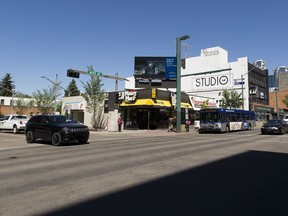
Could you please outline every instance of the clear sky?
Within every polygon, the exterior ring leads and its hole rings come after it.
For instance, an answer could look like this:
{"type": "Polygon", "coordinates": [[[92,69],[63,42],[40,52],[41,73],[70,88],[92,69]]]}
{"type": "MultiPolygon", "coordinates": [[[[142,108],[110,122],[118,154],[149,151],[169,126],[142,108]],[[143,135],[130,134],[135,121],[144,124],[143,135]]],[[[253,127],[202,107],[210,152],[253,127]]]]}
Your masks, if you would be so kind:
{"type": "MultiPolygon", "coordinates": [[[[11,74],[15,83],[17,91],[29,94],[36,90],[47,88],[51,83],[40,76],[44,76],[55,81],[57,73],[62,87],[66,88],[71,80],[66,74],[67,69],[87,70],[87,66],[93,65],[94,69],[108,75],[115,75],[115,73],[122,77],[128,77],[133,75],[134,63],[134,56],[176,56],[176,37],[188,34],[191,38],[184,42],[190,45],[187,56],[199,56],[201,49],[217,46],[227,49],[229,56],[229,61],[235,61],[240,57],[248,57],[250,63],[259,59],[265,60],[270,74],[277,66],[288,65],[287,52],[287,42],[288,0],[282,0],[189,0],[49,0],[0,0],[0,79],[7,73],[11,74]]],[[[115,87],[115,80],[103,79],[103,88],[107,91],[113,91],[115,87]]],[[[83,89],[80,80],[86,82],[90,77],[86,75],[82,75],[76,80],[79,90],[83,89]]],[[[124,81],[119,81],[119,90],[124,90],[124,81]]],[[[182,56],[185,56],[184,47],[182,47],[182,56]]]]}

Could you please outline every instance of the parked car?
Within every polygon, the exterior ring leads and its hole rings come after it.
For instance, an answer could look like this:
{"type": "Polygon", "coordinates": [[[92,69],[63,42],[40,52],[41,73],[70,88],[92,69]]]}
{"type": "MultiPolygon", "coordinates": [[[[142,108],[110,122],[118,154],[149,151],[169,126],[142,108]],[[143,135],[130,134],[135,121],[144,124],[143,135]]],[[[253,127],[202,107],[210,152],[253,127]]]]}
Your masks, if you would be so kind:
{"type": "Polygon", "coordinates": [[[25,130],[25,125],[28,120],[28,118],[26,115],[14,114],[10,114],[12,115],[7,115],[3,117],[0,121],[0,130],[12,130],[14,134],[18,133],[25,130]]]}
{"type": "Polygon", "coordinates": [[[287,115],[282,119],[287,122],[288,122],[288,115],[287,115]]]}
{"type": "Polygon", "coordinates": [[[77,141],[82,144],[87,143],[89,138],[89,130],[87,126],[78,122],[74,121],[63,115],[37,115],[30,118],[30,119],[26,124],[25,134],[27,143],[33,143],[38,139],[51,141],[53,146],[58,146],[64,143],[72,142],[77,141]]]}
{"type": "Polygon", "coordinates": [[[264,134],[283,134],[288,132],[288,126],[287,122],[281,119],[273,119],[268,121],[262,125],[261,129],[261,133],[264,134]]]}

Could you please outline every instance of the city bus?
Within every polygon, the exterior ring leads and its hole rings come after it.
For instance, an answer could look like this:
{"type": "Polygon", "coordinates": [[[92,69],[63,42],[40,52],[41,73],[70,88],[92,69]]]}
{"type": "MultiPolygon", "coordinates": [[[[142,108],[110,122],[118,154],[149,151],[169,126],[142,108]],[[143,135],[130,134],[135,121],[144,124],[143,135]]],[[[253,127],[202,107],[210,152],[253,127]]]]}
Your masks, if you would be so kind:
{"type": "Polygon", "coordinates": [[[209,108],[211,109],[201,109],[199,113],[200,115],[200,124],[199,133],[210,132],[220,132],[218,133],[224,132],[229,133],[230,131],[249,130],[250,130],[256,126],[256,120],[254,111],[242,110],[234,109],[214,108],[216,109],[209,108]]]}

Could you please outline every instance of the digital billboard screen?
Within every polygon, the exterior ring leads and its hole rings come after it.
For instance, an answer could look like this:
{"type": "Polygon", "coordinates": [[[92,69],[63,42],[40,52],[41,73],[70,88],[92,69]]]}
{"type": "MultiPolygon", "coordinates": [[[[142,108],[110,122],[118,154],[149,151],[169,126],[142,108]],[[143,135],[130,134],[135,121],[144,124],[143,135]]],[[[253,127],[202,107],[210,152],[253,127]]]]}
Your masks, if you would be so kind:
{"type": "Polygon", "coordinates": [[[135,57],[134,74],[135,79],[176,79],[177,67],[177,61],[176,57],[135,57]]]}

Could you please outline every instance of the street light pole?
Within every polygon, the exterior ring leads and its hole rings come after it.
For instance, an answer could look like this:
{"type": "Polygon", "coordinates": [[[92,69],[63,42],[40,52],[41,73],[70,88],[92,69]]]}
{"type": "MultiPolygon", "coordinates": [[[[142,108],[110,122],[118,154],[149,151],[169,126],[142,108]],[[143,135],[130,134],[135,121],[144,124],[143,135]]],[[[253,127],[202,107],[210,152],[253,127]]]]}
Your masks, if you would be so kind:
{"type": "Polygon", "coordinates": [[[45,76],[41,76],[41,78],[43,78],[47,80],[53,84],[54,84],[55,88],[54,97],[55,102],[54,105],[54,114],[56,114],[57,110],[57,93],[58,87],[62,88],[62,89],[66,90],[60,86],[59,87],[58,81],[58,74],[56,74],[56,80],[55,82],[51,80],[45,76]]]}
{"type": "Polygon", "coordinates": [[[243,78],[243,74],[241,74],[241,83],[242,97],[242,110],[244,110],[244,94],[243,81],[244,83],[243,78]]]}
{"type": "Polygon", "coordinates": [[[176,38],[176,51],[177,65],[176,84],[176,107],[177,111],[176,120],[177,121],[176,126],[176,130],[177,132],[181,132],[181,41],[189,39],[191,37],[188,35],[184,35],[184,36],[176,38]]]}
{"type": "Polygon", "coordinates": [[[276,106],[277,118],[278,120],[280,116],[279,113],[279,109],[278,98],[279,84],[279,67],[278,66],[275,70],[276,72],[276,90],[275,92],[276,96],[275,94],[276,98],[276,106]]]}

